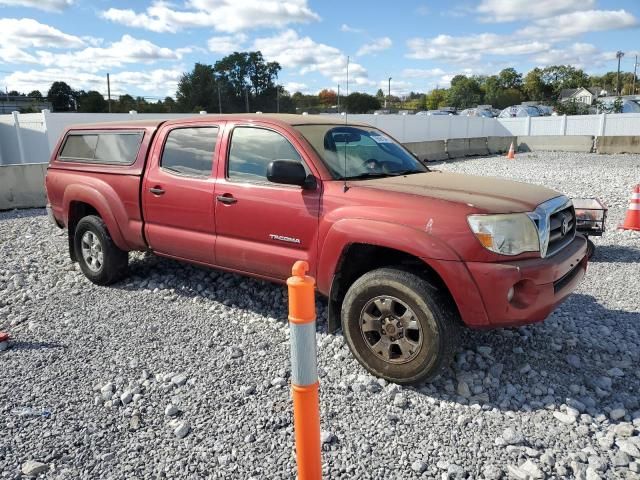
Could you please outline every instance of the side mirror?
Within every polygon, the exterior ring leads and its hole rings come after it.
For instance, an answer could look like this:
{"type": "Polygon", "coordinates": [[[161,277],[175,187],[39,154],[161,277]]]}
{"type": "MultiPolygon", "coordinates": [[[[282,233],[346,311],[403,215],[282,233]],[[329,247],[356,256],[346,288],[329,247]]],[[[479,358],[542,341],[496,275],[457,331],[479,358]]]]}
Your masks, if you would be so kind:
{"type": "Polygon", "coordinates": [[[316,185],[315,177],[311,175],[307,176],[304,166],[298,161],[288,160],[275,160],[270,162],[267,168],[267,179],[271,182],[299,186],[305,189],[313,189],[316,185]]]}

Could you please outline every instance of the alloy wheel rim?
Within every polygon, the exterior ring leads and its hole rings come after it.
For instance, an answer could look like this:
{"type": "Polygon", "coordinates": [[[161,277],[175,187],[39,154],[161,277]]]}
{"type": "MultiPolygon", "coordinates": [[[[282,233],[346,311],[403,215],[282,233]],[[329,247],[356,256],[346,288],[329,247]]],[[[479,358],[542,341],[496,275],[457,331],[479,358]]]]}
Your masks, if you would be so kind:
{"type": "Polygon", "coordinates": [[[366,345],[376,357],[388,363],[401,364],[409,362],[417,356],[421,349],[423,341],[423,334],[421,324],[413,311],[406,303],[395,297],[387,295],[375,297],[368,301],[360,313],[359,328],[366,345]]]}
{"type": "Polygon", "coordinates": [[[104,258],[104,254],[101,242],[95,233],[87,230],[83,235],[81,241],[81,248],[83,259],[88,268],[93,272],[99,272],[102,267],[104,258]]]}

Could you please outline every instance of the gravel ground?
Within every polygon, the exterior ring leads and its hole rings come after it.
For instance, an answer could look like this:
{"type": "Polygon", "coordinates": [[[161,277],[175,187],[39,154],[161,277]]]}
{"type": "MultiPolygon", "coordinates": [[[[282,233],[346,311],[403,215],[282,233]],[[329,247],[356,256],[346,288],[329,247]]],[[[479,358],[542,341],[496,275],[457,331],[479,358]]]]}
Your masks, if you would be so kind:
{"type": "MultiPolygon", "coordinates": [[[[289,387],[288,335],[285,288],[233,275],[209,271],[143,254],[133,255],[129,279],[108,289],[92,285],[68,259],[65,235],[49,226],[42,210],[0,212],[0,330],[10,331],[14,339],[0,357],[0,480],[36,474],[49,478],[292,478],[296,475],[289,387]]],[[[352,358],[341,335],[324,334],[326,305],[320,300],[318,330],[324,474],[329,478],[640,478],[640,300],[640,234],[611,230],[595,242],[599,249],[579,290],[544,323],[524,328],[467,333],[452,369],[433,383],[413,388],[399,387],[371,377],[352,358]]],[[[633,185],[640,179],[640,156],[539,153],[518,155],[514,162],[499,157],[470,159],[435,166],[442,169],[507,177],[542,184],[575,196],[599,196],[610,206],[610,228],[622,221],[633,185]]]]}

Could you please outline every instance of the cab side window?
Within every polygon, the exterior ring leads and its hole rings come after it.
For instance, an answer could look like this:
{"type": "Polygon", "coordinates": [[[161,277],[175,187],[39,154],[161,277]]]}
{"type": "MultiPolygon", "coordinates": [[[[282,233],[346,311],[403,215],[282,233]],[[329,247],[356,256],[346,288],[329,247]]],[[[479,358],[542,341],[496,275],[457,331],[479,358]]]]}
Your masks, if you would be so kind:
{"type": "Polygon", "coordinates": [[[196,177],[210,177],[212,173],[215,149],[218,133],[218,127],[196,127],[192,128],[178,128],[170,131],[165,143],[160,164],[161,168],[170,172],[182,175],[196,177]]]}
{"type": "Polygon", "coordinates": [[[229,152],[228,169],[227,175],[230,180],[249,182],[267,182],[267,168],[270,162],[277,160],[294,160],[302,163],[308,174],[309,171],[298,153],[288,140],[278,133],[266,129],[253,127],[237,127],[233,130],[229,152]]]}

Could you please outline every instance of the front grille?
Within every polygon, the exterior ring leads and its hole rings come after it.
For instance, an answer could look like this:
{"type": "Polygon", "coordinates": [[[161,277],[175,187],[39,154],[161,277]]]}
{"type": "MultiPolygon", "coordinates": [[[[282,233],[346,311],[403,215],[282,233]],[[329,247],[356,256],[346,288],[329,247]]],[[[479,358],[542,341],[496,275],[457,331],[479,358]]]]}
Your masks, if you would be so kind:
{"type": "Polygon", "coordinates": [[[576,231],[576,224],[575,211],[573,205],[569,206],[551,214],[549,222],[550,228],[547,256],[553,255],[561,250],[569,244],[574,239],[576,231]]]}

